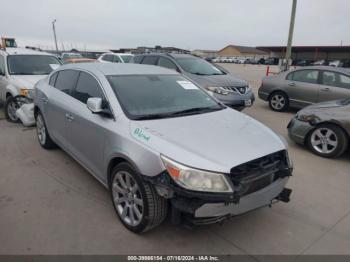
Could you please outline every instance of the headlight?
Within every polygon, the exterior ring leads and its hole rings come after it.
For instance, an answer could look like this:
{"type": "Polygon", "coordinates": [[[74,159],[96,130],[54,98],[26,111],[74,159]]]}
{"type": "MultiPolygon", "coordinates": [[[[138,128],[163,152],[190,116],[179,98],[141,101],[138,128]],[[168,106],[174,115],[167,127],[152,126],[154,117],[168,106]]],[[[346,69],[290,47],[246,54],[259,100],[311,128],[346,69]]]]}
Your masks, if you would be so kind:
{"type": "Polygon", "coordinates": [[[167,158],[167,157],[161,155],[161,158],[168,172],[173,180],[180,186],[190,190],[209,192],[233,192],[229,184],[224,175],[220,173],[216,173],[195,169],[185,166],[167,158]]]}
{"type": "Polygon", "coordinates": [[[299,115],[297,114],[296,118],[298,118],[296,119],[303,122],[307,122],[313,124],[319,122],[320,119],[317,116],[313,115],[301,115],[303,114],[299,115]]]}
{"type": "Polygon", "coordinates": [[[33,89],[21,88],[19,94],[26,97],[33,99],[34,97],[34,91],[33,89]]]}
{"type": "Polygon", "coordinates": [[[286,157],[287,163],[289,168],[293,168],[293,162],[289,154],[288,150],[284,151],[286,152],[286,157]]]}
{"type": "Polygon", "coordinates": [[[207,87],[206,89],[211,92],[223,95],[228,95],[230,92],[227,90],[221,87],[207,87]]]}

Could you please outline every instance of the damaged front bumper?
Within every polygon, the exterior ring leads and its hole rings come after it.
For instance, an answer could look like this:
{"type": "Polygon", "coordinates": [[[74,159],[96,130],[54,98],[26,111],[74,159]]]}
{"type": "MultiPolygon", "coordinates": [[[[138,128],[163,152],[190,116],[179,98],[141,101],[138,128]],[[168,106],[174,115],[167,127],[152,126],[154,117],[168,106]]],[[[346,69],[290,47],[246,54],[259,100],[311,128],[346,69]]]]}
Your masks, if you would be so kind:
{"type": "Polygon", "coordinates": [[[293,168],[285,161],[287,152],[281,151],[259,159],[246,163],[231,170],[231,174],[226,175],[230,182],[233,189],[233,193],[212,193],[187,190],[177,185],[166,171],[155,177],[146,179],[153,184],[157,190],[158,194],[166,198],[171,202],[172,208],[172,217],[175,222],[185,219],[193,224],[208,224],[218,222],[227,218],[245,213],[258,208],[270,205],[278,201],[289,202],[291,190],[284,187],[292,174],[293,168]]]}

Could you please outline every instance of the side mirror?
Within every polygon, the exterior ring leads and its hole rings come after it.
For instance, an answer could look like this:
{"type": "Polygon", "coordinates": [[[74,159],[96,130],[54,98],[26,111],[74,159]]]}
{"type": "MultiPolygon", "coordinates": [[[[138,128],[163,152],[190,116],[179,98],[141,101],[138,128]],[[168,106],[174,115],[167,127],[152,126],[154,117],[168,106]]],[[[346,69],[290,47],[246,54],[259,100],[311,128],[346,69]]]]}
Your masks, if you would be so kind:
{"type": "Polygon", "coordinates": [[[92,97],[87,100],[87,108],[94,114],[100,114],[109,117],[113,117],[112,113],[111,112],[108,108],[106,108],[104,101],[100,98],[96,97],[92,97]]]}
{"type": "Polygon", "coordinates": [[[97,114],[102,112],[103,111],[102,104],[102,100],[101,98],[93,97],[94,98],[89,98],[87,101],[87,108],[93,113],[97,114]]]}

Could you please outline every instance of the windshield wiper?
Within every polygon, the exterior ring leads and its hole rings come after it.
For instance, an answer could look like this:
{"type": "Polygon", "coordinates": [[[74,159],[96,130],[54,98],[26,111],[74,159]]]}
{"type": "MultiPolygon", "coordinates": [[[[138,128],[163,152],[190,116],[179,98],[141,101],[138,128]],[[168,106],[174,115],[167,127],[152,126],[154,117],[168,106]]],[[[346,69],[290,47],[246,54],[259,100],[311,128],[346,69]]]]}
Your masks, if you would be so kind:
{"type": "Polygon", "coordinates": [[[175,112],[174,113],[170,113],[171,116],[179,115],[183,115],[195,113],[200,113],[216,111],[221,110],[226,107],[221,106],[217,107],[217,106],[213,107],[204,107],[192,108],[175,112]]]}

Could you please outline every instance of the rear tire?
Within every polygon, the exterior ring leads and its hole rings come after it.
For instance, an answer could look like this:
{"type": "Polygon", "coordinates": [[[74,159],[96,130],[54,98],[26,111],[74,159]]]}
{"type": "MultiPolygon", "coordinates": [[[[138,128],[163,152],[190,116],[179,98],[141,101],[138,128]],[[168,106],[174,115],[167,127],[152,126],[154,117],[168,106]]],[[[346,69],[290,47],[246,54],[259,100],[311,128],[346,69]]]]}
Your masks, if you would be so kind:
{"type": "Polygon", "coordinates": [[[44,118],[41,112],[39,111],[36,115],[35,117],[36,121],[36,125],[37,135],[39,143],[43,148],[48,149],[53,149],[57,147],[57,146],[53,141],[50,136],[48,132],[44,118]]]}
{"type": "Polygon", "coordinates": [[[138,173],[133,168],[130,164],[125,162],[117,165],[112,171],[110,187],[110,193],[115,210],[120,220],[126,228],[133,232],[138,233],[145,232],[161,224],[167,216],[168,204],[166,199],[158,195],[154,187],[150,183],[143,181],[138,173]]]}
{"type": "Polygon", "coordinates": [[[322,157],[329,158],[335,158],[341,156],[345,152],[348,147],[348,143],[349,143],[347,134],[339,127],[335,125],[331,124],[322,124],[316,128],[308,135],[307,140],[307,144],[310,149],[313,153],[322,157]]]}
{"type": "Polygon", "coordinates": [[[288,95],[281,91],[276,91],[271,94],[269,98],[269,104],[270,108],[274,111],[281,112],[286,111],[289,107],[289,100],[288,95]]]}

